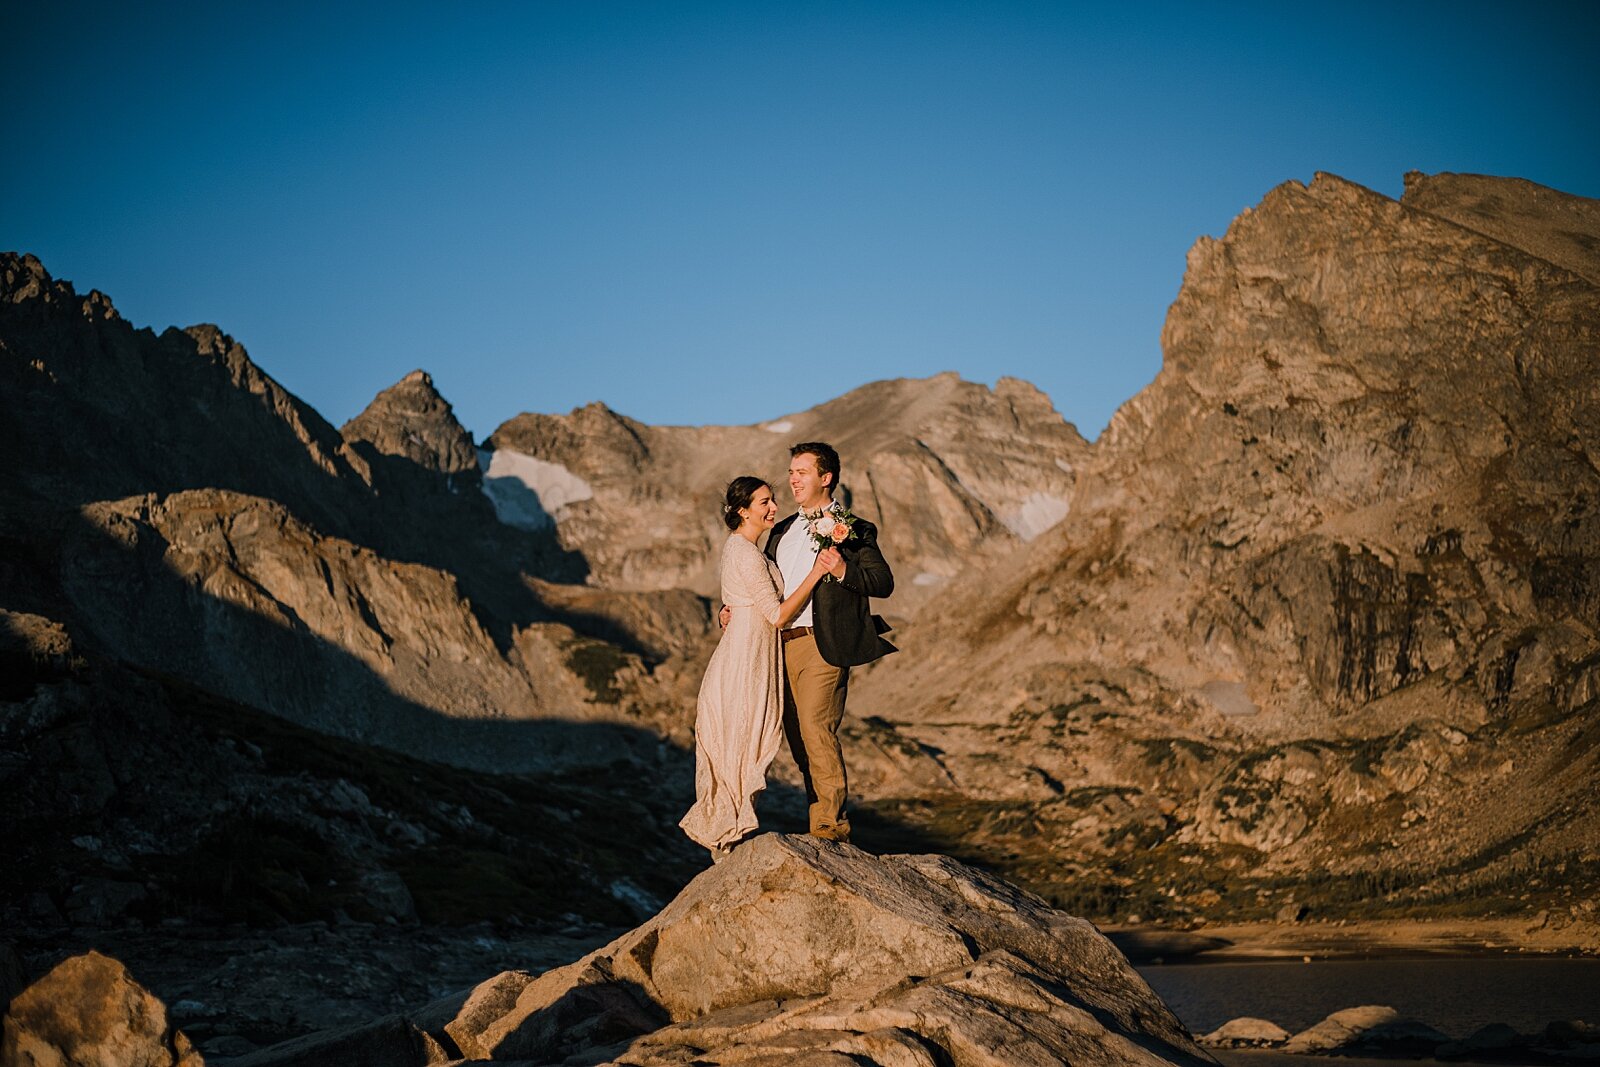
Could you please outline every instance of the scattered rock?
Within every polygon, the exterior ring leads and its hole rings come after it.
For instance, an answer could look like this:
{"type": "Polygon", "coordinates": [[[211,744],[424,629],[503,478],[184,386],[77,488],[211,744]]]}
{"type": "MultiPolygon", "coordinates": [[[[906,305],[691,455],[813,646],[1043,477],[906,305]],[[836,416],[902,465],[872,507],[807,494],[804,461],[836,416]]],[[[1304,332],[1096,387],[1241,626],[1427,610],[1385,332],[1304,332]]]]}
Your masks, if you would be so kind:
{"type": "Polygon", "coordinates": [[[102,926],[122,917],[132,907],[148,897],[148,892],[142,884],[98,878],[88,878],[76,886],[66,902],[66,913],[74,922],[92,926],[102,926]]]}
{"type": "Polygon", "coordinates": [[[1460,1060],[1477,1059],[1481,1054],[1527,1048],[1533,1040],[1530,1036],[1522,1034],[1504,1023],[1493,1023],[1480,1028],[1467,1037],[1456,1041],[1450,1041],[1440,1045],[1433,1051],[1433,1058],[1441,1060],[1460,1060]]]}
{"type": "Polygon", "coordinates": [[[629,879],[624,878],[613,881],[608,888],[609,894],[631,912],[636,921],[647,920],[662,908],[661,901],[629,879]]]}
{"type": "Polygon", "coordinates": [[[1557,1020],[1548,1024],[1541,1038],[1541,1045],[1557,1048],[1569,1048],[1588,1045],[1600,1045],[1600,1025],[1595,1025],[1583,1020],[1557,1020]]]}
{"type": "Polygon", "coordinates": [[[54,1064],[117,1065],[121,1067],[202,1067],[202,1058],[181,1032],[170,1029],[164,1004],[131,978],[122,963],[93,951],[63,961],[11,1000],[0,1045],[0,1062],[7,1064],[54,1064]]]}
{"type": "Polygon", "coordinates": [[[1389,1053],[1431,1053],[1433,1049],[1449,1040],[1448,1036],[1420,1022],[1402,1017],[1392,1007],[1371,1005],[1346,1009],[1332,1014],[1316,1025],[1291,1037],[1283,1046],[1283,1052],[1301,1054],[1361,1050],[1379,1050],[1389,1053]]]}
{"type": "Polygon", "coordinates": [[[404,880],[393,871],[382,869],[364,872],[358,879],[363,902],[381,917],[411,924],[418,920],[414,900],[404,880]]]}
{"type": "Polygon", "coordinates": [[[1271,1047],[1281,1045],[1291,1037],[1287,1031],[1268,1020],[1251,1017],[1240,1017],[1229,1021],[1211,1033],[1197,1038],[1197,1042],[1203,1046],[1216,1048],[1271,1047]]]}
{"type": "Polygon", "coordinates": [[[200,1050],[207,1056],[230,1059],[244,1056],[258,1050],[259,1046],[254,1042],[237,1035],[219,1035],[199,1043],[200,1050]]]}

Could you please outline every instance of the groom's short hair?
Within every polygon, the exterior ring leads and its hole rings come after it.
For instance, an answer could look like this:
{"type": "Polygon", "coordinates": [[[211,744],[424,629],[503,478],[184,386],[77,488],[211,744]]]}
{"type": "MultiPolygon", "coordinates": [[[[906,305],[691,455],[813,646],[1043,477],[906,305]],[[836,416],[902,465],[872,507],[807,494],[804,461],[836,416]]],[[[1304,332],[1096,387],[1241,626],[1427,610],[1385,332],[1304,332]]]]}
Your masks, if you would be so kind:
{"type": "Polygon", "coordinates": [[[790,447],[791,458],[803,453],[813,455],[816,459],[819,478],[823,473],[832,474],[832,480],[829,484],[830,491],[838,489],[840,469],[840,460],[838,452],[829,444],[822,442],[803,442],[790,447]]]}

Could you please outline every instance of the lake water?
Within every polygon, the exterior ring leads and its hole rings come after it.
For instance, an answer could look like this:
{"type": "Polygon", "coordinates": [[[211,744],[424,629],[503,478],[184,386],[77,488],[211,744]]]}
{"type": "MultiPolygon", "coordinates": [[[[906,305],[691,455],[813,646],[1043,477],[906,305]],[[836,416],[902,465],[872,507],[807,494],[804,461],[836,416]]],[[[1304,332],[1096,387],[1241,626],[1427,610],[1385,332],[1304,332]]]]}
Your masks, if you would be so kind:
{"type": "Polygon", "coordinates": [[[1238,1016],[1268,1019],[1292,1033],[1316,1024],[1332,1012],[1360,1005],[1386,1005],[1454,1037],[1462,1037],[1491,1022],[1503,1022],[1524,1033],[1538,1033],[1553,1019],[1582,1019],[1600,1025],[1600,959],[1427,957],[1384,960],[1225,962],[1143,965],[1137,969],[1194,1034],[1203,1034],[1238,1016]]]}

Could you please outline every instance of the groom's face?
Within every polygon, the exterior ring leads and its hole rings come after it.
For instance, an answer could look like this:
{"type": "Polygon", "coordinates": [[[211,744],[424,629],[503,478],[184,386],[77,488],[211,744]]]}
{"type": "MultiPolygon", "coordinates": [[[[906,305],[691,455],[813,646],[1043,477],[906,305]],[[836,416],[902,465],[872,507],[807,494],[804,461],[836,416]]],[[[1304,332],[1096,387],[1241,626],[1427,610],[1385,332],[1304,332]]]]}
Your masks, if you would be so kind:
{"type": "Polygon", "coordinates": [[[819,475],[816,457],[809,453],[800,453],[792,457],[789,469],[789,484],[797,504],[805,508],[816,508],[828,499],[829,484],[832,480],[832,475],[819,475]]]}

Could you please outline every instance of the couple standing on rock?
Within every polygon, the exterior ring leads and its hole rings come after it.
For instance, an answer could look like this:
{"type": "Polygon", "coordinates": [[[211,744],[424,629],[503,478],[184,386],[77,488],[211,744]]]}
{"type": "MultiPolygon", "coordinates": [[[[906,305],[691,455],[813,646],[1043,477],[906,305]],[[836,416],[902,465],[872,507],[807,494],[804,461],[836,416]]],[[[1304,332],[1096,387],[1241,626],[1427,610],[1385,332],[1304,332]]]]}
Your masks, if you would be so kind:
{"type": "Polygon", "coordinates": [[[838,736],[850,670],[896,650],[879,635],[888,628],[868,608],[869,598],[890,596],[894,578],[877,544],[877,528],[833,499],[840,473],[839,453],[825,442],[804,442],[790,448],[789,485],[800,511],[779,523],[771,485],[755,475],[736,478],[728,487],[722,513],[731,533],[724,544],[720,568],[723,634],[701,682],[696,715],[696,801],[679,825],[718,860],[759,826],[752,800],[766,785],[766,773],[784,734],[805,786],[811,835],[831,840],[848,841],[850,826],[845,810],[847,780],[838,736]],[[756,543],[769,530],[764,553],[756,543]]]}

